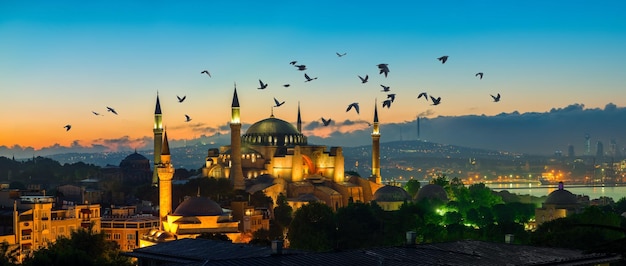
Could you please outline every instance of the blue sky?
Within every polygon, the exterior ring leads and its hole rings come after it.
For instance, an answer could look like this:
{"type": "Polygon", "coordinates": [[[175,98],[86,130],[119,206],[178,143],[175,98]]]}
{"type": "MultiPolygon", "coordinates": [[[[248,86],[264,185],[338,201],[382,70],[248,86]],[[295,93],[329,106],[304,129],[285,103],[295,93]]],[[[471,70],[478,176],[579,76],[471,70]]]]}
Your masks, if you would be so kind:
{"type": "Polygon", "coordinates": [[[53,145],[89,145],[119,138],[139,139],[152,134],[152,118],[155,96],[159,93],[170,138],[185,139],[211,133],[228,122],[233,83],[237,82],[243,122],[252,123],[269,115],[275,97],[288,103],[274,110],[276,117],[295,122],[296,105],[300,102],[305,123],[330,117],[337,122],[333,127],[310,131],[308,135],[327,136],[333,131],[346,132],[357,128],[341,125],[343,121],[371,120],[374,102],[378,102],[381,123],[397,123],[414,120],[418,114],[436,116],[493,115],[514,112],[543,112],[577,103],[593,108],[603,108],[608,102],[625,107],[626,98],[622,98],[626,77],[623,73],[626,68],[626,3],[619,1],[369,1],[187,1],[183,3],[134,1],[0,1],[0,109],[4,122],[0,128],[0,146],[31,146],[36,149],[53,145]],[[391,108],[382,110],[380,104],[387,96],[379,90],[382,83],[398,95],[391,108]],[[423,91],[442,98],[442,104],[434,106],[415,97],[423,91]],[[378,74],[378,63],[388,63],[391,71],[386,79],[378,74]],[[351,102],[361,103],[361,115],[344,111],[351,102]],[[288,64],[292,59],[307,65],[308,71],[298,71],[288,64]],[[493,103],[489,94],[502,93],[502,102],[493,103]],[[265,90],[257,90],[259,78],[271,85],[265,90]],[[441,64],[436,58],[443,55],[451,56],[446,64],[441,64]],[[319,79],[305,84],[303,73],[319,79]],[[115,107],[118,117],[106,112],[105,106],[115,107]],[[370,76],[368,84],[361,84],[357,76],[370,76]],[[177,103],[175,95],[188,95],[184,103],[177,103]],[[205,69],[211,71],[211,78],[199,73],[205,69]],[[190,115],[194,120],[185,124],[184,114],[190,115]],[[478,72],[485,73],[481,81],[473,75],[478,72]],[[72,130],[66,132],[62,127],[72,123],[72,130]],[[105,116],[94,116],[91,111],[101,112],[105,116]],[[348,54],[338,58],[335,52],[348,54]]]}

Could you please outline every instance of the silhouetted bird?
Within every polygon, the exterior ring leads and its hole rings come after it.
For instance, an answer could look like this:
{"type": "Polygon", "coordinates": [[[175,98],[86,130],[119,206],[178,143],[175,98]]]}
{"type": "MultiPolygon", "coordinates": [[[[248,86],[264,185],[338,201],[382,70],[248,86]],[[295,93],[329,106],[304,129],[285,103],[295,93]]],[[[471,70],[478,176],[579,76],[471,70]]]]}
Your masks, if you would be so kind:
{"type": "Polygon", "coordinates": [[[98,116],[102,115],[100,113],[93,111],[92,112],[93,114],[98,116]]]}
{"type": "Polygon", "coordinates": [[[364,78],[360,76],[358,76],[360,79],[362,83],[367,83],[368,79],[368,75],[366,75],[365,78],[364,78]]]}
{"type": "Polygon", "coordinates": [[[107,111],[114,113],[116,116],[118,114],[114,109],[110,107],[106,107],[107,109],[107,111]]]}
{"type": "Polygon", "coordinates": [[[186,96],[183,96],[182,98],[177,95],[177,98],[180,104],[181,103],[186,99],[186,96]]]}
{"type": "Polygon", "coordinates": [[[273,107],[278,107],[284,104],[285,102],[286,101],[279,102],[275,97],[274,100],[276,105],[273,107]]]}
{"type": "Polygon", "coordinates": [[[384,89],[381,91],[385,92],[389,92],[390,90],[390,86],[385,86],[381,84],[380,86],[384,89]]]}
{"type": "Polygon", "coordinates": [[[260,87],[257,89],[266,89],[268,85],[268,84],[263,83],[259,78],[260,87]]]}
{"type": "Polygon", "coordinates": [[[186,114],[185,115],[185,119],[186,118],[185,122],[189,122],[193,119],[189,118],[191,117],[186,114]]]}
{"type": "Polygon", "coordinates": [[[306,65],[295,65],[296,69],[297,67],[299,71],[303,71],[306,70],[306,65]]]}
{"type": "Polygon", "coordinates": [[[292,65],[294,65],[298,62],[296,61],[291,61],[290,64],[292,65]]]}
{"type": "Polygon", "coordinates": [[[489,95],[492,97],[494,102],[499,102],[500,100],[501,95],[499,93],[495,96],[493,95],[489,95]]]}
{"type": "Polygon", "coordinates": [[[209,71],[208,70],[204,70],[200,73],[203,74],[207,74],[210,78],[211,76],[211,75],[209,71]]]}
{"type": "Polygon", "coordinates": [[[387,99],[390,99],[392,103],[395,99],[396,94],[388,94],[387,97],[387,99]]]}
{"type": "Polygon", "coordinates": [[[441,98],[442,97],[435,98],[432,96],[430,96],[431,99],[433,103],[432,105],[436,105],[440,104],[441,98]]]}
{"type": "Polygon", "coordinates": [[[68,124],[63,127],[67,130],[65,131],[69,131],[70,130],[72,126],[68,124]]]}
{"type": "Polygon", "coordinates": [[[289,84],[284,84],[283,86],[285,87],[289,87],[291,85],[289,84]]]}
{"type": "Polygon", "coordinates": [[[341,53],[336,52],[337,56],[340,57],[344,56],[348,53],[339,54],[341,53]]]}
{"type": "Polygon", "coordinates": [[[346,110],[346,112],[350,111],[353,107],[357,113],[358,115],[359,113],[359,106],[357,102],[353,102],[355,103],[351,103],[346,110]]]}
{"type": "Polygon", "coordinates": [[[448,57],[449,56],[446,55],[442,56],[438,58],[436,58],[440,61],[441,61],[442,64],[446,63],[446,62],[448,58],[448,57]]]}
{"type": "Polygon", "coordinates": [[[479,72],[475,74],[475,76],[479,76],[480,79],[484,78],[483,77],[483,72],[479,72]]]}
{"type": "Polygon", "coordinates": [[[388,99],[388,100],[383,101],[382,107],[384,108],[385,107],[390,108],[390,106],[392,102],[392,101],[388,99]]]}
{"type": "Polygon", "coordinates": [[[380,72],[379,73],[379,74],[383,74],[383,72],[386,78],[389,72],[390,72],[388,68],[388,64],[378,64],[377,67],[378,67],[380,72]]]}
{"type": "Polygon", "coordinates": [[[314,78],[310,78],[305,72],[304,76],[306,80],[305,82],[309,82],[313,80],[317,79],[317,77],[314,78]]]}
{"type": "Polygon", "coordinates": [[[328,126],[331,122],[333,120],[329,118],[328,120],[327,120],[322,117],[321,119],[323,123],[324,126],[328,126]]]}
{"type": "Polygon", "coordinates": [[[427,102],[428,100],[428,96],[426,92],[423,92],[419,94],[417,98],[420,99],[418,98],[424,97],[427,102]]]}

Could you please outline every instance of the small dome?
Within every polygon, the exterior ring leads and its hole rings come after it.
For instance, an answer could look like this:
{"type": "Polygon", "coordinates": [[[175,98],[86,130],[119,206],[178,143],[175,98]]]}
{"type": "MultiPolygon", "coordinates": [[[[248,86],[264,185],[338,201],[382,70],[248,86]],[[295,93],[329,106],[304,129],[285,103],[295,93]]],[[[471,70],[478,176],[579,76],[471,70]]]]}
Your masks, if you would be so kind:
{"type": "Polygon", "coordinates": [[[407,200],[411,200],[411,196],[402,188],[397,186],[387,185],[378,189],[374,194],[373,199],[378,202],[399,202],[407,200]]]}
{"type": "Polygon", "coordinates": [[[429,184],[420,188],[415,198],[418,202],[426,198],[429,199],[435,199],[440,200],[447,203],[448,199],[449,201],[447,193],[444,188],[439,185],[435,184],[429,184]]]}
{"type": "Polygon", "coordinates": [[[122,160],[122,163],[126,161],[126,162],[141,161],[149,161],[146,157],[140,154],[135,151],[134,153],[129,155],[122,160]]]}
{"type": "Polygon", "coordinates": [[[250,126],[242,137],[242,143],[252,145],[275,146],[285,146],[306,145],[307,141],[306,137],[300,133],[294,125],[283,120],[271,116],[270,117],[257,122],[250,126]]]}
{"type": "Polygon", "coordinates": [[[215,216],[222,215],[223,211],[220,205],[208,198],[204,197],[190,197],[182,202],[176,209],[173,213],[173,215],[180,216],[215,216]]]}
{"type": "Polygon", "coordinates": [[[544,203],[544,204],[563,205],[574,205],[578,203],[576,195],[575,195],[569,191],[562,188],[560,188],[550,193],[544,203]]]}

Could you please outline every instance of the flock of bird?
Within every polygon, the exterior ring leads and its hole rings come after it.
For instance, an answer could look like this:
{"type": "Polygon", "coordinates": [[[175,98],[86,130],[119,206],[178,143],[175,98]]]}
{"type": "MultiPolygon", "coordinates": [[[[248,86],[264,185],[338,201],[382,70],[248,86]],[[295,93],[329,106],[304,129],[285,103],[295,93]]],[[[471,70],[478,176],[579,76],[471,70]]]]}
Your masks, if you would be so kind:
{"type": "MultiPolygon", "coordinates": [[[[382,108],[387,108],[389,109],[396,98],[396,94],[391,92],[391,87],[381,84],[382,89],[381,92],[387,93],[386,98],[382,103],[382,108]]],[[[428,102],[430,101],[433,106],[439,105],[442,101],[442,97],[436,97],[425,92],[418,93],[417,99],[423,98],[428,102]]],[[[387,78],[390,72],[389,65],[385,63],[381,63],[376,65],[380,74],[387,78]]],[[[347,107],[346,112],[353,110],[359,115],[359,102],[352,102],[347,107]]],[[[298,64],[298,61],[291,61],[289,64],[295,67],[299,71],[303,71],[307,70],[307,66],[303,64],[298,64]]],[[[364,75],[357,75],[361,83],[361,84],[369,83],[369,74],[364,75]]],[[[332,118],[321,118],[323,126],[327,126],[331,124],[332,118]]],[[[259,83],[260,85],[259,90],[264,90],[268,88],[268,84],[259,79],[259,83]]],[[[449,56],[445,55],[437,58],[443,65],[448,61],[449,56]]],[[[312,78],[306,73],[304,72],[305,82],[310,82],[317,79],[317,77],[312,78]]],[[[277,100],[279,99],[274,98],[275,105],[272,107],[278,107],[284,104],[286,102],[277,100]]],[[[496,95],[491,95],[494,102],[499,102],[501,97],[499,93],[496,95]]],[[[474,75],[482,80],[484,74],[483,72],[479,72],[474,75]]],[[[340,58],[347,55],[347,53],[342,53],[336,52],[336,55],[340,58]]],[[[283,87],[289,87],[291,84],[284,84],[283,87]]]]}
{"type": "MultiPolygon", "coordinates": [[[[382,88],[381,92],[387,93],[386,98],[382,103],[382,108],[387,108],[389,109],[396,98],[396,93],[391,93],[391,87],[380,84],[382,88]]],[[[425,92],[418,93],[417,99],[424,98],[427,102],[430,100],[433,106],[441,104],[441,97],[435,97],[425,92]]],[[[376,65],[380,74],[387,78],[390,72],[388,63],[381,63],[376,65]]],[[[297,69],[295,70],[302,71],[307,70],[307,66],[296,61],[292,61],[288,63],[297,69]]],[[[359,115],[359,102],[352,102],[347,107],[346,112],[353,110],[359,115]]],[[[263,90],[268,88],[269,84],[259,79],[259,87],[256,89],[263,90]]],[[[332,122],[332,118],[327,118],[321,117],[322,124],[325,126],[329,126],[332,122]]],[[[366,74],[365,76],[357,75],[361,82],[362,85],[369,81],[369,75],[366,74]]],[[[306,73],[304,73],[305,82],[310,82],[318,79],[318,77],[311,77],[306,73]]],[[[285,104],[285,101],[280,101],[274,97],[274,107],[279,107],[285,104]]],[[[499,102],[501,98],[500,92],[495,95],[490,95],[494,102],[499,102]]],[[[449,56],[445,55],[437,58],[444,65],[448,60],[449,56]]],[[[106,111],[116,115],[118,114],[114,108],[107,106],[106,111]]],[[[186,96],[177,96],[176,96],[179,103],[184,103],[186,96]]],[[[484,74],[484,72],[479,72],[474,75],[482,81],[484,74]]],[[[208,77],[212,77],[210,72],[208,70],[204,70],[199,73],[202,74],[206,74],[208,77]]],[[[185,118],[184,122],[189,122],[193,119],[189,115],[185,114],[185,118]]],[[[345,56],[348,54],[336,52],[336,55],[340,58],[345,56]]],[[[72,128],[72,124],[68,124],[63,127],[68,131],[72,128]]],[[[102,114],[92,110],[93,115],[102,116],[102,114]]],[[[283,84],[283,87],[290,87],[290,84],[283,84]]]]}

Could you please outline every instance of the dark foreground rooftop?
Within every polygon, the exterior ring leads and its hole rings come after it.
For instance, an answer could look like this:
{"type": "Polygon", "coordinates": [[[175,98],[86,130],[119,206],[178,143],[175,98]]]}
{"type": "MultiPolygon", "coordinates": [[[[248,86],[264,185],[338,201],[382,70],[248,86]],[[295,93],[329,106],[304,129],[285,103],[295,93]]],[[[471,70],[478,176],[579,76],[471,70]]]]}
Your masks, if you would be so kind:
{"type": "Polygon", "coordinates": [[[257,246],[202,239],[183,239],[149,247],[141,248],[125,255],[138,258],[139,266],[150,265],[184,265],[189,266],[212,265],[364,265],[482,265],[590,265],[622,261],[620,256],[615,254],[594,253],[586,254],[578,250],[528,246],[520,245],[467,240],[454,242],[373,248],[344,251],[322,252],[305,252],[288,249],[284,249],[278,254],[269,247],[257,246]]]}

